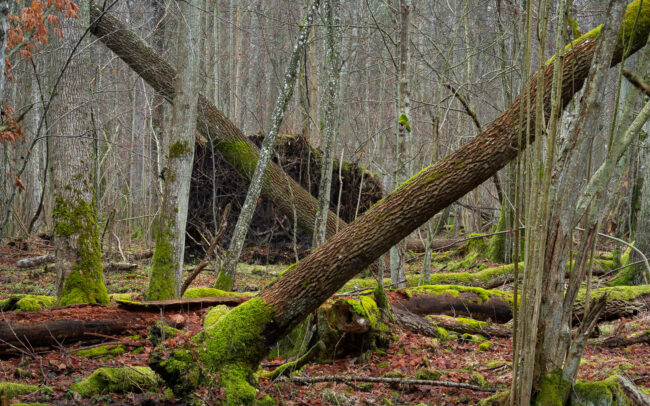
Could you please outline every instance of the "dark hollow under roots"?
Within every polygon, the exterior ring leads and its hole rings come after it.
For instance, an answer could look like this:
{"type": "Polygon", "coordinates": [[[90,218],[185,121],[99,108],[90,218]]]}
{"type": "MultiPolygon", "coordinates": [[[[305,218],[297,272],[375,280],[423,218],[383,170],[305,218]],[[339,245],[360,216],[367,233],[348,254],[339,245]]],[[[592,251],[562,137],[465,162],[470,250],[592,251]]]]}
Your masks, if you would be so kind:
{"type": "MultiPolygon", "coordinates": [[[[196,144],[189,203],[186,245],[186,257],[202,257],[211,235],[213,235],[226,205],[232,203],[226,231],[219,244],[225,247],[230,240],[250,183],[218,155],[208,142],[196,144]]],[[[246,247],[253,247],[242,254],[242,261],[262,263],[275,263],[289,261],[295,258],[293,250],[293,218],[286,216],[268,200],[260,197],[247,237],[246,247]]],[[[343,187],[339,178],[339,163],[336,159],[334,163],[330,201],[330,209],[336,213],[339,205],[339,191],[342,191],[338,212],[343,221],[350,222],[382,197],[381,181],[356,163],[344,161],[341,175],[343,187]]],[[[310,145],[304,136],[283,135],[277,139],[275,162],[281,165],[285,172],[317,198],[321,172],[321,152],[310,145]],[[277,159],[278,154],[282,162],[277,159]]],[[[297,229],[297,246],[300,257],[306,255],[311,244],[311,235],[297,229]]],[[[249,138],[260,147],[264,136],[254,135],[249,138]]]]}

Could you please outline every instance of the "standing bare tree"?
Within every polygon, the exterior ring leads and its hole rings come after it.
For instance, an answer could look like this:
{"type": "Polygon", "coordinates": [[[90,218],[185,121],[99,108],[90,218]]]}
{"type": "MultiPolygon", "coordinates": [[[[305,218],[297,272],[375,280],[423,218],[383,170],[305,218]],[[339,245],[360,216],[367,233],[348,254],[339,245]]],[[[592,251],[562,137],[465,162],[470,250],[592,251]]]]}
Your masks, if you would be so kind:
{"type": "Polygon", "coordinates": [[[324,116],[324,122],[325,130],[322,144],[323,154],[321,164],[321,174],[318,197],[319,204],[313,237],[313,248],[322,245],[326,239],[327,218],[329,210],[332,179],[333,157],[337,126],[336,107],[340,70],[340,38],[339,34],[340,28],[340,2],[336,0],[327,0],[325,4],[325,10],[327,29],[326,40],[327,70],[327,89],[324,116]]]}
{"type": "Polygon", "coordinates": [[[270,127],[264,139],[245,201],[242,207],[225,259],[223,269],[219,272],[216,284],[217,287],[227,290],[231,290],[235,278],[236,268],[264,182],[279,130],[284,118],[287,106],[292,97],[300,58],[306,44],[311,24],[320,4],[320,0],[314,0],[310,6],[301,28],[285,72],[285,81],[276,101],[270,127]]]}
{"type": "MultiPolygon", "coordinates": [[[[394,156],[393,167],[393,185],[400,185],[408,178],[408,168],[407,161],[409,157],[407,153],[408,136],[412,130],[411,125],[410,92],[409,88],[410,46],[410,26],[411,2],[407,0],[399,0],[399,7],[400,16],[399,25],[400,29],[399,52],[398,87],[398,116],[396,152],[394,156]]],[[[403,255],[404,247],[401,243],[391,249],[390,254],[391,284],[402,288],[405,284],[403,255]]]]}
{"type": "Polygon", "coordinates": [[[50,121],[53,125],[52,160],[54,199],[54,241],[56,257],[57,293],[60,305],[65,305],[77,303],[108,303],[109,299],[104,282],[98,227],[92,164],[92,134],[88,112],[88,103],[90,80],[90,60],[87,48],[89,41],[83,38],[83,27],[89,23],[89,3],[83,0],[79,5],[79,19],[65,18],[61,24],[62,37],[59,50],[53,53],[57,64],[63,70],[51,107],[50,121]]]}
{"type": "Polygon", "coordinates": [[[178,2],[179,17],[177,55],[178,69],[175,81],[175,102],[172,110],[171,139],[166,159],[166,163],[160,175],[163,179],[163,199],[161,211],[156,221],[155,232],[156,243],[151,274],[146,296],[150,300],[159,300],[168,299],[180,296],[185,239],[185,228],[187,217],[188,201],[194,151],[199,83],[199,67],[201,15],[199,1],[178,2]]]}

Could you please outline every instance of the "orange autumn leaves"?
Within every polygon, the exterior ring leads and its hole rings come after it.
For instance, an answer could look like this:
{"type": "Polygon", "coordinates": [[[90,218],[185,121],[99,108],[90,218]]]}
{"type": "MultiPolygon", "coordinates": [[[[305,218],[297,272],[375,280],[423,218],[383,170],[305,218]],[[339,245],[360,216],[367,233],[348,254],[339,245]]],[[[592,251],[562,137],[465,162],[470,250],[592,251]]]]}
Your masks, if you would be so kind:
{"type": "MultiPolygon", "coordinates": [[[[11,14],[7,17],[5,68],[6,75],[11,80],[10,70],[11,66],[10,57],[18,51],[26,59],[33,57],[33,52],[38,50],[40,45],[49,43],[50,30],[55,36],[62,37],[59,18],[77,18],[78,7],[73,0],[33,0],[30,5],[28,1],[15,0],[18,4],[22,3],[26,5],[20,9],[19,15],[11,14]]],[[[22,135],[21,124],[15,119],[13,109],[9,106],[5,106],[2,110],[0,120],[0,142],[13,142],[22,135]]]]}

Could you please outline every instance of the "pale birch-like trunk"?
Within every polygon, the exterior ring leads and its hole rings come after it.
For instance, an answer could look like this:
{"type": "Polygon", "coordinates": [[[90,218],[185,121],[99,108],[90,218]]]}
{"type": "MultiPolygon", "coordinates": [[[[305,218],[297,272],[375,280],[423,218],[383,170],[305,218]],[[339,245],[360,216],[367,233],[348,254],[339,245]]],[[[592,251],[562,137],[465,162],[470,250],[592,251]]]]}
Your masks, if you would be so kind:
{"type": "Polygon", "coordinates": [[[179,15],[177,53],[178,69],[175,81],[175,102],[172,109],[172,121],[169,147],[165,158],[166,163],[161,174],[163,181],[163,200],[160,214],[156,220],[155,231],[156,246],[154,252],[152,269],[146,296],[148,300],[164,300],[180,296],[182,274],[189,192],[194,154],[197,108],[199,85],[201,14],[199,0],[178,3],[179,15]]]}
{"type": "MultiPolygon", "coordinates": [[[[318,194],[319,208],[316,216],[312,246],[316,248],[324,243],[326,239],[326,230],[327,220],[330,204],[334,150],[337,126],[336,105],[339,82],[339,69],[340,39],[339,32],[340,21],[339,14],[340,4],[338,0],[327,0],[325,4],[325,12],[327,28],[326,41],[326,49],[327,61],[326,65],[327,79],[327,89],[324,116],[324,135],[321,145],[323,152],[321,163],[321,175],[318,194]]],[[[339,166],[343,165],[341,159],[339,166]]]]}
{"type": "Polygon", "coordinates": [[[218,287],[228,290],[232,288],[236,273],[236,268],[257,203],[264,182],[264,178],[272,155],[279,130],[284,118],[287,106],[292,96],[296,79],[299,60],[306,44],[310,26],[321,1],[314,0],[308,11],[300,31],[285,72],[285,80],[276,102],[269,129],[263,141],[256,167],[254,171],[245,201],[241,209],[239,217],[225,257],[223,269],[219,273],[216,283],[218,287]]]}
{"type": "MultiPolygon", "coordinates": [[[[399,0],[400,21],[399,59],[398,82],[398,109],[397,141],[395,158],[393,164],[393,185],[401,184],[408,178],[407,159],[407,146],[409,135],[412,131],[411,122],[409,79],[410,53],[410,20],[411,4],[410,0],[399,0]]],[[[391,248],[390,255],[391,282],[394,286],[401,287],[405,285],[403,250],[404,252],[403,241],[391,248]]]]}
{"type": "Polygon", "coordinates": [[[54,242],[56,259],[57,295],[61,305],[80,303],[108,303],[109,299],[105,286],[101,258],[92,166],[92,134],[88,111],[88,92],[91,76],[89,69],[90,63],[86,47],[90,42],[82,38],[83,28],[89,21],[89,3],[83,0],[79,5],[79,19],[66,18],[61,21],[62,38],[59,42],[60,48],[55,53],[55,65],[62,70],[77,43],[81,42],[76,52],[81,52],[70,59],[67,68],[61,77],[51,106],[49,122],[53,123],[52,165],[54,200],[54,242]]]}

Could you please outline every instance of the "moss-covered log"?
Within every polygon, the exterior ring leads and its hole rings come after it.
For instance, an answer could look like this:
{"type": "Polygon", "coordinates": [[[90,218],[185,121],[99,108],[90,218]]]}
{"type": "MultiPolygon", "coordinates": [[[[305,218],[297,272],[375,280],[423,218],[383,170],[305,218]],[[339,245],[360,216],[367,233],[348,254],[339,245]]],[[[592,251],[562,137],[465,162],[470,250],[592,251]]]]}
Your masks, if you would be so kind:
{"type": "MultiPolygon", "coordinates": [[[[91,33],[118,56],[169,102],[173,103],[175,93],[174,88],[175,69],[159,55],[142,39],[125,25],[111,15],[103,14],[99,6],[90,4],[90,18],[94,23],[91,27],[91,33]]],[[[207,140],[211,140],[216,151],[234,168],[247,179],[251,178],[256,166],[260,150],[219,110],[203,96],[199,95],[197,119],[197,129],[207,140]]],[[[262,190],[262,196],[269,199],[289,218],[293,218],[294,208],[297,215],[299,228],[312,233],[318,206],[316,199],[283,171],[277,164],[273,163],[268,168],[262,190]],[[293,203],[289,196],[295,197],[293,203]]],[[[334,235],[345,223],[330,211],[327,221],[327,237],[334,235]]]]}
{"type": "MultiPolygon", "coordinates": [[[[226,402],[232,404],[251,403],[255,401],[256,391],[250,383],[253,373],[272,345],[315,310],[357,273],[364,269],[390,248],[438,212],[485,181],[519,153],[519,125],[520,109],[525,105],[518,97],[510,108],[474,138],[447,157],[418,173],[299,263],[289,269],[277,280],[269,285],[256,297],[233,309],[208,330],[200,354],[204,365],[209,369],[220,373],[220,382],[225,388],[227,396],[226,402]]],[[[567,51],[563,70],[562,102],[565,106],[582,86],[590,68],[596,41],[589,39],[567,51]]],[[[630,50],[635,51],[645,45],[650,29],[650,4],[644,1],[641,19],[635,30],[630,26],[623,27],[623,40],[631,42],[630,50]]],[[[544,68],[544,113],[550,114],[551,81],[554,63],[544,68]]],[[[534,78],[522,97],[534,101],[537,90],[537,82],[534,78]]],[[[524,113],[534,122],[536,107],[532,101],[524,113]]],[[[621,44],[615,53],[613,65],[621,60],[624,48],[621,44]]],[[[641,1],[634,1],[628,8],[628,13],[637,13],[641,1]]],[[[532,130],[528,139],[533,139],[536,134],[532,130]]]]}

